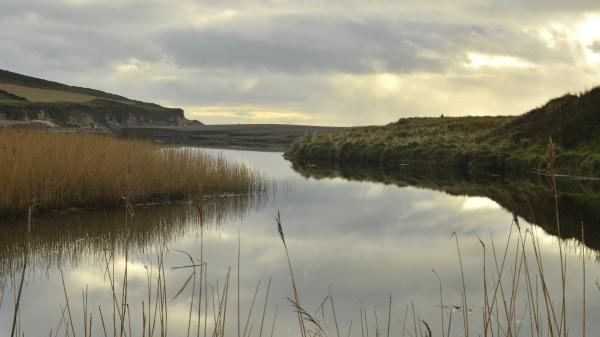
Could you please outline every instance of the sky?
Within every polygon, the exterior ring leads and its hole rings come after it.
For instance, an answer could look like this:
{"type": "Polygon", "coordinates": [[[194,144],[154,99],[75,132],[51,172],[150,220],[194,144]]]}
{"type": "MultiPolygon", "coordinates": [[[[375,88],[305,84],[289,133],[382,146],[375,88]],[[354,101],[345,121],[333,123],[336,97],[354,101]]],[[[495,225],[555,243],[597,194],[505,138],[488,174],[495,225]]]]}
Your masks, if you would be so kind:
{"type": "Polygon", "coordinates": [[[563,94],[580,92],[600,84],[600,1],[594,0],[420,0],[336,0],[330,1],[278,0],[0,0],[0,68],[69,84],[99,89],[167,106],[184,108],[187,117],[211,124],[234,123],[283,123],[343,126],[390,123],[400,118],[421,116],[512,115],[523,113],[563,94]]]}

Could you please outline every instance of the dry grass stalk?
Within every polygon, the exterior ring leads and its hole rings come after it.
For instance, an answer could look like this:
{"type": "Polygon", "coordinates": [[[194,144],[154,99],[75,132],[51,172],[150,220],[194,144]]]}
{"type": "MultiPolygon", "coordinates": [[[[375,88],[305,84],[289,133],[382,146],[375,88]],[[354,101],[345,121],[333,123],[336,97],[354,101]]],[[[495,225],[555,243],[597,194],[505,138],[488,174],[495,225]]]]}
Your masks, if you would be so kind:
{"type": "Polygon", "coordinates": [[[296,312],[299,324],[300,331],[302,337],[307,337],[307,331],[302,313],[305,312],[302,308],[300,304],[299,297],[296,285],[289,253],[285,239],[285,236],[282,227],[281,214],[278,212],[276,219],[277,226],[278,232],[283,243],[288,263],[292,284],[292,288],[294,297],[291,301],[295,307],[296,312]]]}
{"type": "Polygon", "coordinates": [[[186,198],[193,195],[231,193],[247,194],[263,190],[265,186],[265,179],[243,164],[232,163],[219,156],[212,156],[200,151],[191,149],[162,148],[149,142],[117,139],[106,135],[49,132],[0,128],[0,216],[26,212],[34,201],[37,208],[43,210],[84,206],[117,205],[125,194],[132,203],[137,202],[186,198]]]}

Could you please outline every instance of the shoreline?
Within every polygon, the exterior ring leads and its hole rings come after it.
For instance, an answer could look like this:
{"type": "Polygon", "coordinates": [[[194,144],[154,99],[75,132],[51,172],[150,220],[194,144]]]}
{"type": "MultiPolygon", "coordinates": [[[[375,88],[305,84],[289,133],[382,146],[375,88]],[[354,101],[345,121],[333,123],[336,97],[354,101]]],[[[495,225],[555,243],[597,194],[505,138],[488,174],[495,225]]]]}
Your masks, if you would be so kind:
{"type": "Polygon", "coordinates": [[[246,151],[277,152],[284,152],[297,140],[309,133],[336,134],[347,130],[351,127],[341,127],[319,126],[284,124],[229,124],[186,126],[135,126],[110,129],[102,128],[68,128],[55,126],[51,122],[40,120],[22,121],[0,120],[0,128],[27,129],[61,133],[74,133],[107,135],[125,139],[136,139],[147,140],[160,145],[186,146],[216,149],[224,149],[246,151]]]}
{"type": "Polygon", "coordinates": [[[305,135],[313,133],[326,134],[338,134],[351,128],[345,127],[337,127],[279,124],[225,124],[221,125],[183,126],[153,126],[125,127],[115,130],[115,135],[122,138],[145,139],[159,144],[163,144],[237,150],[273,152],[284,152],[297,140],[305,135]]]}

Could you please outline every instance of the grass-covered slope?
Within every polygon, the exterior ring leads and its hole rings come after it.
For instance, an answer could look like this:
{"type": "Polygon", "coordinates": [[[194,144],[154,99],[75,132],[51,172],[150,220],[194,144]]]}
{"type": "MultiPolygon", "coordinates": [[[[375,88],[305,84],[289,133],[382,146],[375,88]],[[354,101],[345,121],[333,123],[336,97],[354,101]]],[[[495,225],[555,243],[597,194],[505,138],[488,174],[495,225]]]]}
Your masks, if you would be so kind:
{"type": "Polygon", "coordinates": [[[287,158],[300,162],[313,161],[351,163],[368,163],[386,166],[396,166],[400,164],[445,166],[459,169],[500,173],[516,172],[520,173],[539,168],[545,168],[546,148],[551,137],[557,146],[556,167],[560,173],[579,174],[600,174],[600,87],[580,95],[568,95],[552,100],[543,106],[518,117],[477,117],[407,118],[384,126],[358,127],[343,133],[330,135],[318,134],[307,135],[292,145],[286,154],[287,158]]]}
{"type": "Polygon", "coordinates": [[[581,95],[573,95],[569,94],[552,100],[543,106],[527,113],[486,135],[483,139],[488,142],[498,142],[508,145],[520,144],[525,145],[547,142],[550,135],[558,145],[567,148],[572,148],[583,145],[600,145],[600,90],[600,86],[581,95]]]}
{"type": "Polygon", "coordinates": [[[27,76],[0,69],[0,121],[24,123],[35,121],[40,121],[52,126],[74,128],[110,129],[126,126],[170,126],[189,125],[195,123],[186,119],[182,109],[166,108],[158,105],[134,100],[97,90],[72,86],[27,76]]]}

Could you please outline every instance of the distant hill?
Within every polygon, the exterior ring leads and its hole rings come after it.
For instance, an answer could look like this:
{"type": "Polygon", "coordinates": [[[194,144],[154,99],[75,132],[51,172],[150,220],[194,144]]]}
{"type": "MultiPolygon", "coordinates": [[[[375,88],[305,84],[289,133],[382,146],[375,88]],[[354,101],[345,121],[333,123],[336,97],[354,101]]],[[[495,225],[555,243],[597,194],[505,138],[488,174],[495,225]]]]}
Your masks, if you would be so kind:
{"type": "Polygon", "coordinates": [[[375,164],[390,167],[399,165],[449,167],[464,170],[497,173],[529,172],[534,169],[546,170],[546,150],[551,138],[556,145],[556,159],[555,166],[561,173],[572,174],[600,175],[600,87],[578,95],[569,94],[552,100],[540,107],[518,116],[510,117],[471,117],[405,118],[384,126],[358,127],[335,135],[310,134],[295,142],[286,153],[286,157],[296,162],[333,162],[351,164],[375,164]]]}
{"type": "Polygon", "coordinates": [[[569,94],[551,100],[541,107],[532,110],[481,137],[481,141],[492,143],[502,142],[509,146],[516,145],[548,143],[550,135],[558,145],[568,149],[583,145],[600,145],[600,86],[580,95],[569,94]]]}
{"type": "Polygon", "coordinates": [[[4,70],[0,70],[0,125],[12,125],[16,124],[35,125],[48,127],[79,128],[107,130],[124,127],[145,126],[177,126],[202,125],[197,121],[192,121],[185,118],[183,110],[178,108],[166,108],[156,104],[132,100],[125,97],[93,89],[71,86],[38,78],[27,76],[4,70]]]}

